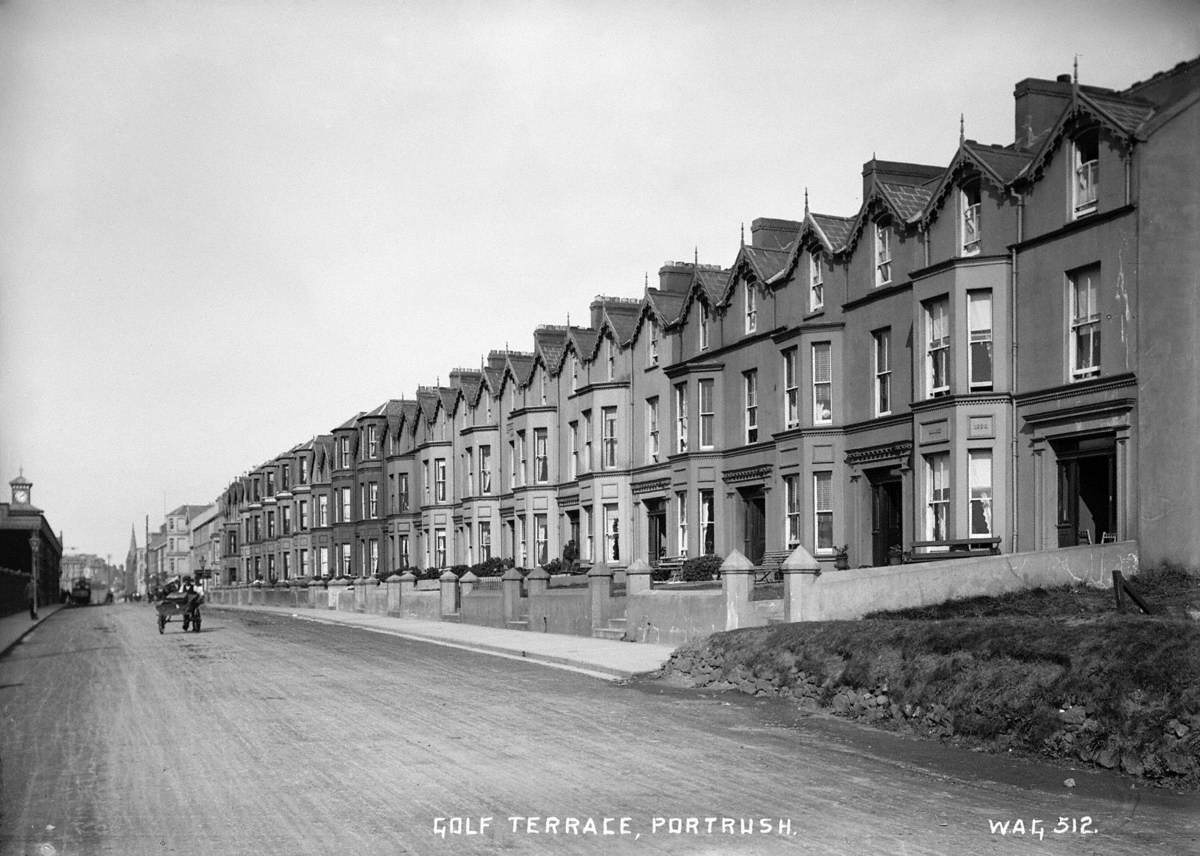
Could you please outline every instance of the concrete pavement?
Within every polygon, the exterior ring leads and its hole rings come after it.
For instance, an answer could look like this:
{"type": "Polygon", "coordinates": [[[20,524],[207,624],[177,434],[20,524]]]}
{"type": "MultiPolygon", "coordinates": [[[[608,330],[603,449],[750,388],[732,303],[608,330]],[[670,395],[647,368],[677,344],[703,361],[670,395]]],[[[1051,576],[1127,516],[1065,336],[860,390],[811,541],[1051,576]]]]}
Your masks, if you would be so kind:
{"type": "Polygon", "coordinates": [[[63,607],[57,603],[43,606],[38,608],[38,619],[32,620],[25,609],[15,614],[0,618],[0,657],[5,654],[30,632],[36,628],[50,616],[63,607]]]}
{"type": "Polygon", "coordinates": [[[431,621],[331,610],[305,609],[296,610],[286,607],[227,605],[205,605],[204,610],[250,611],[291,617],[295,619],[348,626],[385,634],[581,672],[609,680],[629,678],[635,674],[652,671],[663,665],[675,649],[667,645],[625,642],[587,637],[506,629],[450,622],[431,621]]]}

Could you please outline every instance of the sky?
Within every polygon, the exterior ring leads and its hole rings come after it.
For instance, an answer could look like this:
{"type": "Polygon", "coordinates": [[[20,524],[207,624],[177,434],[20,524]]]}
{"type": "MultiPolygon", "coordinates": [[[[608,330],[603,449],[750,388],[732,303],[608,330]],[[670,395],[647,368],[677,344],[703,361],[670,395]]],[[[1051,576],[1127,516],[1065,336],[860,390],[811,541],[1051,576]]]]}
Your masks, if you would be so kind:
{"type": "Polygon", "coordinates": [[[244,2],[0,0],[0,480],[23,472],[66,549],[124,560],[132,530],[157,529],[167,509],[212,502],[235,476],[391,398],[409,397],[496,348],[530,349],[537,324],[584,322],[595,294],[635,297],[668,259],[730,265],[739,249],[741,226],[759,217],[801,218],[806,189],[813,211],[851,217],[861,202],[861,165],[871,158],[946,165],[956,149],[961,114],[968,137],[992,144],[1012,141],[1012,85],[1026,77],[1054,78],[1078,63],[1081,83],[1120,88],[1200,54],[1200,4],[1194,0],[1026,2],[452,2],[244,2]]]}

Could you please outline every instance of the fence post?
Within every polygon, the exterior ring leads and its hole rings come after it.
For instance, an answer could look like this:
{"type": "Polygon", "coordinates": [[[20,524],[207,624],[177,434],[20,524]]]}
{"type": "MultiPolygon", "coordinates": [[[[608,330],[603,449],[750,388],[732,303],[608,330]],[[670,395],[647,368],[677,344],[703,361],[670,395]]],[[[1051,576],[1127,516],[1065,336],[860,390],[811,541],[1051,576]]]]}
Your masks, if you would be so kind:
{"type": "Polygon", "coordinates": [[[458,614],[458,577],[452,570],[447,570],[439,577],[440,587],[440,615],[444,617],[458,614]]]}
{"type": "Polygon", "coordinates": [[[634,560],[628,567],[626,571],[626,595],[640,594],[649,592],[651,588],[651,580],[653,569],[645,560],[639,558],[634,560]]]}
{"type": "Polygon", "coordinates": [[[473,591],[479,580],[478,576],[468,569],[459,580],[460,586],[460,596],[469,594],[473,591]]]}
{"type": "Polygon", "coordinates": [[[400,615],[401,586],[404,580],[403,576],[394,573],[385,580],[387,595],[386,614],[394,617],[400,615]]]}
{"type": "Polygon", "coordinates": [[[520,616],[520,599],[523,576],[520,571],[514,567],[506,570],[501,579],[503,616],[506,624],[522,620],[520,616]]]}
{"type": "Polygon", "coordinates": [[[591,627],[595,629],[602,626],[607,622],[612,585],[612,571],[606,563],[602,562],[592,566],[587,573],[591,616],[591,627]]]}
{"type": "Polygon", "coordinates": [[[804,620],[816,620],[819,612],[819,605],[816,599],[816,581],[821,572],[819,562],[802,546],[797,546],[781,565],[781,569],[784,579],[784,621],[789,622],[796,622],[804,620]]]}
{"type": "Polygon", "coordinates": [[[722,586],[726,609],[726,620],[725,629],[730,630],[745,626],[745,617],[749,611],[750,595],[755,567],[741,552],[735,549],[726,558],[720,567],[722,586]]]}
{"type": "Polygon", "coordinates": [[[545,594],[550,576],[547,570],[542,566],[537,566],[525,577],[527,595],[531,597],[545,594]]]}

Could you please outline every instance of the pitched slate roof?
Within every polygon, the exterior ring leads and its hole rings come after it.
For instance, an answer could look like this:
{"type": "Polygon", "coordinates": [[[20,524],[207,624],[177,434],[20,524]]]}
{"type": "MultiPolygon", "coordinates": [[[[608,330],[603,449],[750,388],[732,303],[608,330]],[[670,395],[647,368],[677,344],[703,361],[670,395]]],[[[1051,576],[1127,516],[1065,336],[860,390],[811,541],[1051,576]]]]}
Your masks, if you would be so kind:
{"type": "Polygon", "coordinates": [[[741,255],[747,262],[759,280],[765,282],[786,265],[790,252],[790,248],[777,250],[752,246],[748,245],[742,248],[741,255]]]}
{"type": "Polygon", "coordinates": [[[597,331],[592,329],[572,326],[569,330],[567,339],[573,346],[580,359],[585,359],[594,352],[598,337],[597,331]]]}
{"type": "Polygon", "coordinates": [[[427,421],[432,421],[436,414],[436,410],[439,400],[438,388],[433,387],[419,387],[416,396],[418,406],[421,416],[427,421]]]}
{"type": "Polygon", "coordinates": [[[531,379],[534,363],[534,357],[533,353],[509,351],[507,355],[507,362],[510,367],[518,386],[526,386],[531,379]]]}
{"type": "Polygon", "coordinates": [[[880,181],[875,185],[898,217],[905,222],[911,222],[922,213],[932,194],[931,189],[926,186],[895,183],[895,182],[880,181]]]}
{"type": "Polygon", "coordinates": [[[634,334],[641,309],[641,302],[624,302],[617,304],[606,304],[605,311],[618,341],[622,345],[628,343],[634,334]]]}
{"type": "Polygon", "coordinates": [[[1140,100],[1116,94],[1102,94],[1081,90],[1078,95],[1079,101],[1101,112],[1117,127],[1129,135],[1135,134],[1140,127],[1154,112],[1154,105],[1140,100]]]}
{"type": "Polygon", "coordinates": [[[346,422],[336,427],[334,430],[351,430],[357,427],[357,423],[359,419],[364,413],[360,412],[346,421],[346,422]]]}
{"type": "Polygon", "coordinates": [[[812,213],[808,217],[816,227],[827,243],[827,248],[832,252],[837,252],[846,245],[853,228],[854,218],[812,213]]]}
{"type": "Polygon", "coordinates": [[[448,387],[440,387],[438,390],[441,404],[447,413],[452,413],[455,407],[459,393],[458,388],[448,387]]]}
{"type": "Polygon", "coordinates": [[[685,295],[677,292],[665,291],[654,288],[647,288],[645,299],[650,308],[657,316],[659,321],[664,325],[669,325],[677,321],[685,301],[685,295]]]}
{"type": "Polygon", "coordinates": [[[560,363],[567,338],[567,330],[565,326],[555,325],[544,325],[536,328],[534,334],[535,352],[540,354],[544,364],[551,373],[556,373],[557,368],[560,363]]]}

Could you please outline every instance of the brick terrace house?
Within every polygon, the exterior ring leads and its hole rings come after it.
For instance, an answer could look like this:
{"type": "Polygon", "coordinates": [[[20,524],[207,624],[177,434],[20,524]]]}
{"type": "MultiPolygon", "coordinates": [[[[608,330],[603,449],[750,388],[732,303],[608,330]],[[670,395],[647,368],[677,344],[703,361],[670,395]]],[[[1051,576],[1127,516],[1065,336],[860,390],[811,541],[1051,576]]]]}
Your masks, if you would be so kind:
{"type": "Polygon", "coordinates": [[[741,552],[755,561],[801,544],[831,567],[841,552],[852,567],[916,561],[964,547],[1030,552],[1107,541],[1139,541],[1142,561],[1200,565],[1200,482],[1194,437],[1200,436],[1200,321],[1196,298],[1200,224],[1200,59],[1119,91],[1081,85],[1070,77],[1022,80],[1014,89],[1014,140],[987,144],[960,136],[946,166],[870,160],[862,167],[862,203],[857,211],[822,215],[804,206],[793,219],[759,218],[729,266],[668,261],[639,297],[596,297],[586,326],[539,326],[530,352],[492,351],[481,368],[452,371],[449,386],[420,387],[413,400],[390,400],[233,482],[224,495],[226,577],[348,575],[470,564],[500,555],[525,568],[545,564],[574,540],[582,560],[623,568],[632,560],[741,552]],[[308,460],[307,511],[293,508],[289,532],[270,521],[282,498],[269,473],[289,470],[292,502],[301,494],[295,467],[308,460]]]}

